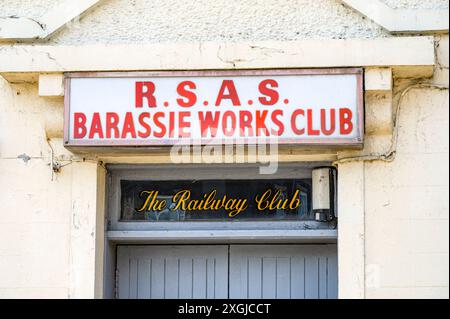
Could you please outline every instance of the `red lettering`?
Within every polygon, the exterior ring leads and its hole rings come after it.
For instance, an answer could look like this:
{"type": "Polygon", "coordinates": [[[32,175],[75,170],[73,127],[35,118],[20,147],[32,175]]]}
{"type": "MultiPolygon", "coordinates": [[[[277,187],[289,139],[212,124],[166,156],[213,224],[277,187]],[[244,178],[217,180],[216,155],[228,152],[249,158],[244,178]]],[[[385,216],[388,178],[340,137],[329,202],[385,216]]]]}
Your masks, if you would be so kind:
{"type": "Polygon", "coordinates": [[[140,114],[138,120],[141,127],[145,129],[142,133],[142,131],[138,131],[138,136],[142,138],[146,138],[150,136],[151,132],[151,128],[149,124],[145,121],[145,117],[146,118],[150,119],[150,113],[148,112],[144,112],[140,114]]]}
{"type": "Polygon", "coordinates": [[[335,130],[335,110],[333,109],[330,110],[330,129],[327,129],[326,126],[326,111],[325,109],[321,109],[321,129],[324,135],[328,135],[326,136],[333,134],[335,130]]]}
{"type": "Polygon", "coordinates": [[[259,136],[260,136],[261,130],[265,136],[268,136],[269,134],[268,130],[265,124],[265,122],[268,112],[267,110],[262,110],[264,111],[257,110],[255,115],[256,119],[256,135],[259,136]]]}
{"type": "Polygon", "coordinates": [[[204,113],[204,112],[200,111],[198,114],[199,116],[199,120],[201,129],[201,133],[202,137],[207,137],[209,129],[211,133],[211,137],[215,137],[217,133],[218,123],[220,115],[220,112],[214,112],[214,116],[213,118],[213,113],[208,111],[204,113]]]}
{"type": "Polygon", "coordinates": [[[225,136],[233,136],[234,133],[236,128],[236,118],[235,114],[231,111],[227,111],[223,114],[222,121],[222,129],[225,136]],[[231,128],[229,129],[227,129],[229,118],[231,121],[231,128]]]}
{"type": "Polygon", "coordinates": [[[308,135],[310,135],[315,136],[320,135],[320,131],[313,128],[313,118],[312,109],[308,109],[307,112],[307,121],[308,135]]]}
{"type": "Polygon", "coordinates": [[[84,138],[87,132],[86,125],[85,127],[86,121],[86,116],[84,113],[80,113],[76,112],[75,114],[74,112],[74,134],[73,132],[74,138],[84,138]]]}
{"type": "Polygon", "coordinates": [[[162,117],[164,117],[164,113],[162,112],[156,112],[153,117],[155,125],[161,130],[158,132],[154,132],[154,134],[153,135],[158,138],[161,138],[165,136],[166,132],[166,128],[164,124],[159,120],[162,117]]]}
{"type": "Polygon", "coordinates": [[[339,110],[340,126],[340,133],[344,135],[346,135],[350,134],[353,130],[352,116],[352,112],[349,108],[344,108],[339,110]]]}
{"type": "Polygon", "coordinates": [[[278,87],[278,83],[275,80],[269,79],[265,80],[263,80],[259,85],[259,92],[267,97],[259,97],[259,100],[262,105],[273,105],[277,103],[279,99],[279,95],[277,91],[270,88],[278,87]]]}
{"type": "Polygon", "coordinates": [[[100,139],[104,138],[103,132],[101,124],[100,116],[98,112],[95,112],[92,117],[92,121],[91,123],[89,135],[89,139],[92,139],[96,133],[97,134],[100,139]]]}
{"type": "Polygon", "coordinates": [[[155,87],[154,83],[149,81],[144,81],[146,82],[136,82],[135,85],[135,108],[139,108],[143,106],[143,99],[146,98],[147,100],[147,106],[150,107],[156,107],[156,98],[154,97],[155,87]],[[145,86],[146,90],[144,92],[144,88],[145,86]]]}
{"type": "Polygon", "coordinates": [[[190,128],[190,122],[185,120],[185,118],[190,116],[190,112],[179,112],[179,119],[178,123],[179,131],[179,137],[190,137],[190,132],[187,132],[183,129],[187,128],[190,128]]]}
{"type": "Polygon", "coordinates": [[[241,105],[233,80],[223,80],[219,93],[216,100],[215,105],[218,106],[220,105],[223,99],[230,99],[232,102],[233,106],[239,106],[241,105]],[[227,90],[229,94],[225,94],[225,90],[227,90]]]}
{"type": "Polygon", "coordinates": [[[304,110],[300,109],[298,109],[294,111],[291,117],[291,125],[293,132],[297,135],[302,135],[305,133],[305,129],[298,129],[297,125],[296,127],[296,122],[297,116],[301,115],[302,116],[304,117],[305,113],[304,110]]]}
{"type": "Polygon", "coordinates": [[[276,125],[278,126],[278,130],[271,129],[271,133],[274,135],[279,136],[283,134],[284,130],[284,125],[278,117],[279,116],[283,116],[283,111],[281,110],[274,110],[271,115],[272,122],[276,125]]]}
{"type": "Polygon", "coordinates": [[[174,137],[175,127],[175,114],[174,112],[170,112],[169,115],[169,137],[172,138],[174,137]]]}
{"type": "Polygon", "coordinates": [[[134,122],[132,113],[130,112],[126,112],[123,128],[121,136],[122,140],[126,138],[128,134],[132,134],[131,135],[132,138],[136,138],[136,134],[134,122]]]}
{"type": "Polygon", "coordinates": [[[240,136],[242,137],[246,136],[245,134],[245,130],[247,127],[249,134],[248,132],[248,136],[253,136],[252,121],[252,116],[251,112],[247,111],[240,111],[239,114],[240,132],[240,136]]]}
{"type": "Polygon", "coordinates": [[[189,107],[193,106],[196,102],[197,98],[195,93],[186,89],[186,87],[187,87],[192,90],[192,89],[196,89],[196,86],[194,82],[190,81],[182,81],[177,87],[177,91],[179,95],[183,97],[188,100],[185,100],[179,97],[177,100],[178,104],[183,107],[189,107]]]}
{"type": "Polygon", "coordinates": [[[120,134],[119,133],[119,128],[117,127],[119,122],[119,116],[117,113],[113,112],[107,112],[106,115],[106,138],[111,138],[111,131],[115,132],[114,133],[114,138],[119,138],[120,134]]]}

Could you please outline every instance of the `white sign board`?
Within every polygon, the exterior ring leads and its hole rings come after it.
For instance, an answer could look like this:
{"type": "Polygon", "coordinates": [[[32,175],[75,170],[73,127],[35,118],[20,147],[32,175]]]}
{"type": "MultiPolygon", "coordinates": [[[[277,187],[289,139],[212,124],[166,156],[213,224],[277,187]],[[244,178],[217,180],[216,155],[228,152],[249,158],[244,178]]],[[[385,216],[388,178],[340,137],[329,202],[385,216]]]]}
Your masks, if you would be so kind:
{"type": "Polygon", "coordinates": [[[223,71],[147,73],[85,73],[69,74],[66,80],[65,141],[66,146],[138,146],[188,144],[239,144],[260,142],[286,144],[327,145],[361,145],[363,140],[363,114],[362,69],[333,69],[322,70],[223,71]]]}

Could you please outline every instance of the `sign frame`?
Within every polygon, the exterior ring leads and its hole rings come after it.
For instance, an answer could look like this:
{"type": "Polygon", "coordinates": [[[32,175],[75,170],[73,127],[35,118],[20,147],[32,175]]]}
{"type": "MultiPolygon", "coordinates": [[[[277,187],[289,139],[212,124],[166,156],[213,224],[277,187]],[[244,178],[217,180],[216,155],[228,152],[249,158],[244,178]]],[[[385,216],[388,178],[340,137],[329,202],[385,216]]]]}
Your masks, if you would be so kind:
{"type": "MultiPolygon", "coordinates": [[[[309,75],[356,75],[357,79],[356,98],[357,103],[358,123],[355,129],[357,133],[356,137],[348,139],[342,138],[332,138],[325,140],[321,138],[314,139],[310,138],[279,138],[275,141],[268,142],[280,145],[314,147],[351,147],[362,148],[364,141],[364,68],[357,68],[328,68],[306,69],[273,69],[251,70],[206,70],[184,71],[143,71],[121,72],[70,72],[64,73],[64,120],[63,139],[65,147],[83,147],[94,148],[129,147],[134,149],[139,148],[165,147],[174,145],[173,141],[165,139],[157,140],[137,140],[133,141],[121,140],[101,140],[103,141],[70,140],[69,133],[70,125],[70,96],[71,92],[70,85],[71,78],[119,78],[148,77],[193,77],[236,76],[258,76],[309,75]]],[[[234,140],[230,141],[225,141],[219,145],[230,144],[256,144],[245,138],[242,142],[234,140]]],[[[179,145],[203,145],[208,144],[193,140],[193,143],[186,144],[185,142],[179,145]]]]}

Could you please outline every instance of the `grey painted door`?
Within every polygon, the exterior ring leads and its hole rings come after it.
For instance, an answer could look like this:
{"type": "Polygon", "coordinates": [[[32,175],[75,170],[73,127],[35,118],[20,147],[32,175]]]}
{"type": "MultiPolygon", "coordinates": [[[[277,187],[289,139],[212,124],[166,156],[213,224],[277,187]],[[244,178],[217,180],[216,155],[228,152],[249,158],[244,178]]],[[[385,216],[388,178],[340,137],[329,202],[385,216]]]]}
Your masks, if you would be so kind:
{"type": "Polygon", "coordinates": [[[296,299],[311,298],[337,298],[338,287],[337,280],[337,245],[240,245],[194,246],[181,245],[177,246],[117,246],[117,278],[118,298],[193,298],[197,299],[210,298],[237,298],[241,299],[276,298],[296,299]]]}
{"type": "Polygon", "coordinates": [[[337,250],[336,245],[231,245],[230,250],[230,298],[273,299],[332,299],[337,298],[338,289],[337,280],[337,250]]]}
{"type": "Polygon", "coordinates": [[[163,299],[167,298],[176,299],[199,299],[228,298],[228,246],[183,246],[117,246],[117,268],[118,298],[149,299],[163,299]]]}

